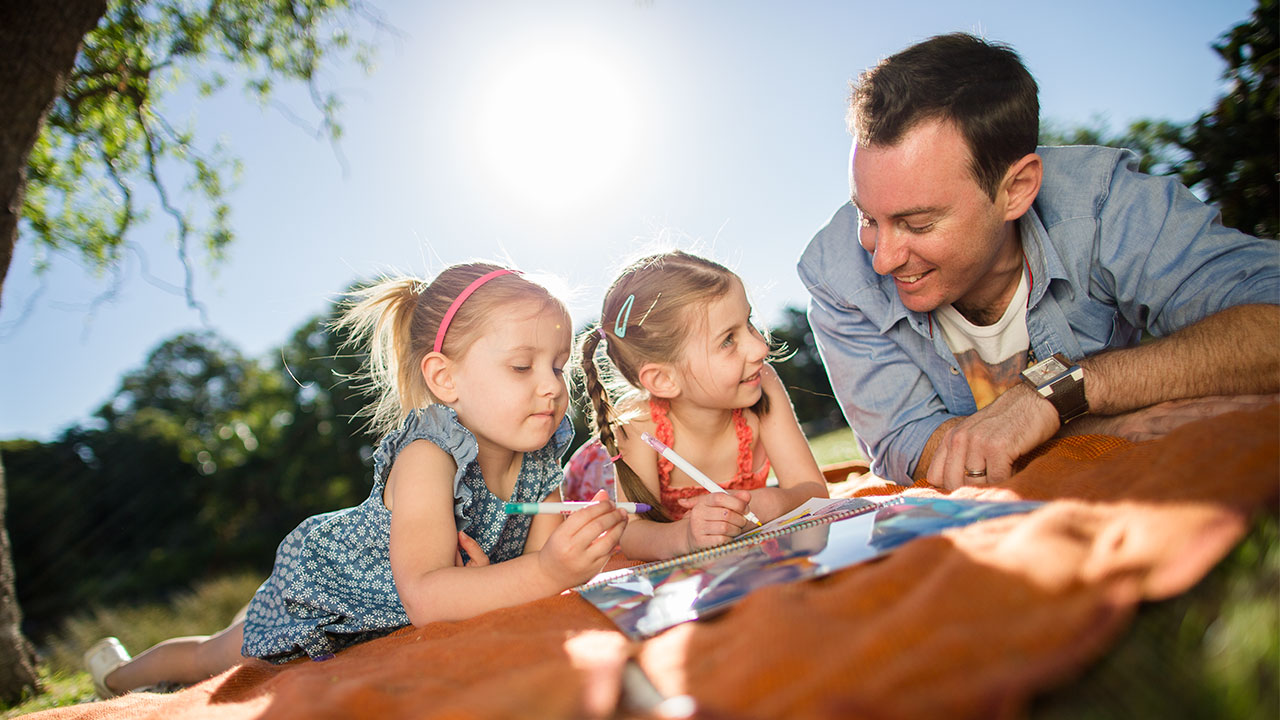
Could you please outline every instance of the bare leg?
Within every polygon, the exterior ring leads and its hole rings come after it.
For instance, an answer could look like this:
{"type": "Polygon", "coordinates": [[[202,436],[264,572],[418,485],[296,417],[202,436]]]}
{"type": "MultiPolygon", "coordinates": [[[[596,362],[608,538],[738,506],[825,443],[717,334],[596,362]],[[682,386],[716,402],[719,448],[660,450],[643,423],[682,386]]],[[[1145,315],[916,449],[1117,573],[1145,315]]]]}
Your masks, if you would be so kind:
{"type": "Polygon", "coordinates": [[[167,681],[191,685],[220,673],[245,660],[241,654],[244,621],[240,620],[215,635],[179,637],[160,642],[107,675],[104,682],[114,691],[123,692],[167,681]]]}

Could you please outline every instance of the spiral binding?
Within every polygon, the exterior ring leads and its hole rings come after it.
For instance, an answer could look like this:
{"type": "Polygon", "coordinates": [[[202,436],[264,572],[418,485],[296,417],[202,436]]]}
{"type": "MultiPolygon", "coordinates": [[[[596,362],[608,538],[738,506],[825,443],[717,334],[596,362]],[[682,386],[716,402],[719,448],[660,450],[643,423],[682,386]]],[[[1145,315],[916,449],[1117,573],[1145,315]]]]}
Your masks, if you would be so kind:
{"type": "Polygon", "coordinates": [[[888,506],[901,504],[904,500],[899,495],[883,502],[866,500],[866,505],[803,520],[791,525],[728,541],[720,545],[665,560],[656,561],[611,572],[572,589],[576,592],[585,592],[609,584],[630,575],[646,575],[687,564],[694,564],[710,558],[721,556],[764,541],[800,530],[849,518],[888,506]]]}

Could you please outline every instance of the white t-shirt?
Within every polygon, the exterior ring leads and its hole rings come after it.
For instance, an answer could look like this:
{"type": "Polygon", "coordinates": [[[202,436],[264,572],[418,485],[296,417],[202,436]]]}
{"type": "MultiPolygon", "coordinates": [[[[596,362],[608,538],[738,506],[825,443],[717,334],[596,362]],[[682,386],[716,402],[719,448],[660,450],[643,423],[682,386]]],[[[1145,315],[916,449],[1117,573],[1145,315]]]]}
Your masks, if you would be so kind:
{"type": "Polygon", "coordinates": [[[979,326],[970,322],[950,304],[938,308],[934,314],[943,335],[970,387],[977,407],[982,409],[1006,390],[1020,382],[1021,371],[1026,368],[1030,344],[1026,324],[1026,317],[1029,289],[1028,274],[1024,268],[1017,290],[1001,318],[990,326],[979,326]]]}

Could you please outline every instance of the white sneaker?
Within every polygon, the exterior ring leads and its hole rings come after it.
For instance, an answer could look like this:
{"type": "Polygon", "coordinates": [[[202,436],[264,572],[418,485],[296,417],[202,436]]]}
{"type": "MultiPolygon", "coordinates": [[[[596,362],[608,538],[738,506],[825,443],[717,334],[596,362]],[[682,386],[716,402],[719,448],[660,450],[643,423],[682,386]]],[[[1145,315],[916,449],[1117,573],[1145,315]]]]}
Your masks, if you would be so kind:
{"type": "Polygon", "coordinates": [[[129,654],[117,638],[113,637],[107,637],[98,641],[85,653],[84,660],[85,667],[91,676],[97,695],[104,700],[113,697],[119,694],[108,688],[105,682],[105,677],[119,667],[132,659],[129,654]]]}

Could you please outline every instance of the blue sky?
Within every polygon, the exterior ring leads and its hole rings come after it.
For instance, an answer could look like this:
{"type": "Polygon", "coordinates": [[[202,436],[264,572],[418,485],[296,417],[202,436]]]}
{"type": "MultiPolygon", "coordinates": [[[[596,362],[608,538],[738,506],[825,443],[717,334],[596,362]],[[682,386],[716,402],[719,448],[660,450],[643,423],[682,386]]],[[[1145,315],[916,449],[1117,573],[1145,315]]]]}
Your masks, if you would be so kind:
{"type": "MultiPolygon", "coordinates": [[[[844,110],[849,80],[884,56],[931,35],[962,29],[1014,45],[1040,84],[1043,117],[1065,127],[1104,120],[1116,129],[1141,116],[1187,122],[1206,110],[1220,93],[1222,63],[1208,46],[1253,7],[1243,0],[1044,3],[912,1],[894,3],[628,0],[463,3],[384,0],[375,3],[400,36],[381,35],[374,74],[336,66],[321,82],[344,97],[341,157],[278,111],[246,100],[235,86],[201,102],[179,92],[165,110],[177,119],[192,118],[206,144],[221,138],[245,165],[231,198],[237,239],[221,265],[198,264],[194,287],[213,327],[251,357],[267,354],[353,280],[384,271],[429,275],[445,265],[474,258],[509,258],[524,269],[553,271],[573,289],[575,322],[593,319],[614,267],[656,244],[701,250],[736,269],[748,285],[760,320],[771,323],[785,306],[803,306],[807,299],[793,266],[805,243],[847,198],[844,110]]],[[[20,236],[0,312],[0,438],[52,439],[68,426],[82,421],[113,394],[123,373],[139,367],[158,342],[202,325],[181,298],[145,279],[139,255],[130,255],[115,299],[94,304],[109,282],[84,271],[71,258],[53,257],[53,270],[37,278],[30,243],[20,236]]],[[[151,276],[180,285],[171,227],[156,216],[133,234],[151,276]]],[[[301,93],[285,91],[280,100],[303,118],[315,116],[301,93]]]]}

